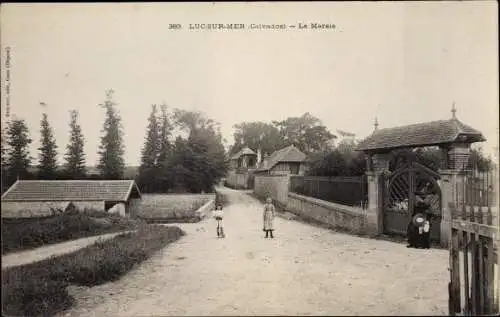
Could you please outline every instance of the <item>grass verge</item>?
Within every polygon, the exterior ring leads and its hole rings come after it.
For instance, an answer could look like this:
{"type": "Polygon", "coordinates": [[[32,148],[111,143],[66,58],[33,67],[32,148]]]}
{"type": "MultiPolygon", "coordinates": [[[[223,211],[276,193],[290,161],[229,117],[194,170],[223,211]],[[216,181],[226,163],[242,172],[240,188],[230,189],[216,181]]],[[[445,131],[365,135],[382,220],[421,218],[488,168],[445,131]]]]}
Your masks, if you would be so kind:
{"type": "Polygon", "coordinates": [[[71,297],[67,291],[66,287],[71,284],[86,286],[93,286],[117,280],[133,268],[170,243],[177,240],[186,233],[177,227],[151,225],[142,228],[135,232],[122,234],[105,241],[99,241],[75,252],[25,265],[2,270],[2,291],[3,315],[14,316],[50,316],[69,308],[75,303],[75,299],[71,297]]]}
{"type": "Polygon", "coordinates": [[[196,211],[209,201],[212,195],[198,195],[194,194],[190,195],[180,195],[171,194],[167,195],[159,195],[158,201],[154,201],[154,197],[150,202],[144,202],[141,209],[137,214],[137,218],[149,223],[191,223],[201,221],[196,212],[196,211]]]}
{"type": "Polygon", "coordinates": [[[81,212],[59,214],[51,217],[39,218],[24,218],[22,219],[2,218],[1,231],[2,229],[2,255],[17,251],[27,250],[43,246],[81,238],[128,230],[135,229],[141,225],[142,221],[134,220],[105,212],[88,210],[81,212]]]}

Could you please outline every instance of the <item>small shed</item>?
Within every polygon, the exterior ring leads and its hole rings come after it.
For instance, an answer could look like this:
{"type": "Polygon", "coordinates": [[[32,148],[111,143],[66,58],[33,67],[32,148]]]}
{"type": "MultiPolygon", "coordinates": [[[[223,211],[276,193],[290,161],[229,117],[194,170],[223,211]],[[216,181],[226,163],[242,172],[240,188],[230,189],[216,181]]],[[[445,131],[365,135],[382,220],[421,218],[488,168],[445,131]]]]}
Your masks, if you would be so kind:
{"type": "Polygon", "coordinates": [[[262,166],[255,171],[256,174],[262,174],[281,175],[285,174],[296,175],[300,175],[304,174],[306,163],[307,156],[297,148],[293,144],[289,146],[284,148],[276,151],[268,157],[263,159],[262,166]]]}
{"type": "Polygon", "coordinates": [[[115,212],[125,216],[134,214],[142,195],[134,180],[17,180],[2,196],[1,202],[2,212],[2,217],[35,217],[51,215],[55,211],[65,211],[69,208],[75,208],[79,210],[89,209],[103,211],[115,212]]]}

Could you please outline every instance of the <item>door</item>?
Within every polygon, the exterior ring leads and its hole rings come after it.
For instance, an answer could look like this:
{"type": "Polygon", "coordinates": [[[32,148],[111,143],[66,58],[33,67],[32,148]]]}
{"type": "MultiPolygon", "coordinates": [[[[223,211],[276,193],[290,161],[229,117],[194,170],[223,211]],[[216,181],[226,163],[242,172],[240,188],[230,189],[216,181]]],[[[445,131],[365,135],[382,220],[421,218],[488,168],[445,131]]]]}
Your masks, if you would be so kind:
{"type": "Polygon", "coordinates": [[[425,190],[429,193],[428,197],[430,204],[429,212],[433,215],[431,222],[431,239],[439,241],[440,235],[441,207],[441,192],[437,180],[440,178],[438,173],[416,162],[412,162],[403,165],[396,169],[386,180],[386,187],[384,200],[385,204],[383,219],[384,227],[384,232],[391,235],[406,236],[407,226],[411,220],[416,202],[416,193],[425,190]]]}

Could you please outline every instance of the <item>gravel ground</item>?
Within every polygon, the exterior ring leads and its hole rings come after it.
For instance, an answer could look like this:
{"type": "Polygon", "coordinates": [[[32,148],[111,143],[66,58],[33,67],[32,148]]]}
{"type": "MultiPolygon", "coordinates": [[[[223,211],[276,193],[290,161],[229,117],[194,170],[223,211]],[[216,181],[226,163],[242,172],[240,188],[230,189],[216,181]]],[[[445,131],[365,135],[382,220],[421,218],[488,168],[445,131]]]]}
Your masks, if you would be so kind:
{"type": "Polygon", "coordinates": [[[188,233],[177,242],[162,250],[118,281],[91,288],[70,287],[70,291],[77,300],[77,306],[59,316],[141,316],[164,315],[447,315],[448,251],[436,249],[425,250],[407,249],[405,245],[388,241],[368,239],[340,233],[291,220],[276,218],[276,239],[264,239],[262,229],[262,203],[244,193],[224,188],[231,204],[224,210],[226,239],[216,239],[216,220],[208,219],[199,223],[178,225],[188,233]]]}

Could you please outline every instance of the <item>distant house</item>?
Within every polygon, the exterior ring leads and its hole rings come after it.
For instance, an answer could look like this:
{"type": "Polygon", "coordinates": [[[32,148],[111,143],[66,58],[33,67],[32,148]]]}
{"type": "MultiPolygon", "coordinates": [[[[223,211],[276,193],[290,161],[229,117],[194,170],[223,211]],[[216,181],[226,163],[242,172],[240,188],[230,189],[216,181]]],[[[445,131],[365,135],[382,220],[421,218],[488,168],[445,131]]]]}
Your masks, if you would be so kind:
{"type": "Polygon", "coordinates": [[[141,194],[134,180],[17,180],[1,197],[2,217],[27,217],[46,216],[51,215],[55,210],[64,211],[70,208],[75,208],[80,210],[89,209],[103,211],[115,212],[125,216],[134,215],[139,202],[141,198],[141,194]]]}
{"type": "Polygon", "coordinates": [[[245,147],[239,151],[234,155],[231,158],[231,167],[233,170],[242,169],[248,169],[256,168],[257,158],[257,153],[248,147],[245,147]]]}
{"type": "Polygon", "coordinates": [[[306,168],[307,159],[306,155],[298,149],[293,145],[291,145],[275,152],[269,156],[264,154],[264,157],[259,168],[255,170],[255,174],[286,175],[284,174],[293,175],[304,175],[306,168]]]}
{"type": "Polygon", "coordinates": [[[247,189],[253,187],[253,177],[252,172],[257,166],[257,154],[253,150],[248,147],[245,147],[239,151],[231,157],[230,164],[230,169],[226,179],[227,183],[230,187],[247,189]]]}

